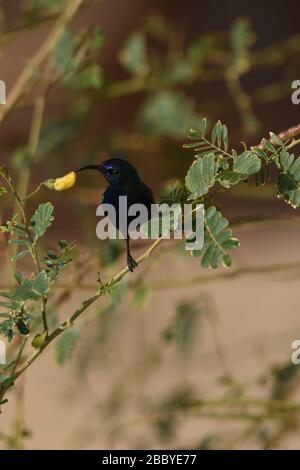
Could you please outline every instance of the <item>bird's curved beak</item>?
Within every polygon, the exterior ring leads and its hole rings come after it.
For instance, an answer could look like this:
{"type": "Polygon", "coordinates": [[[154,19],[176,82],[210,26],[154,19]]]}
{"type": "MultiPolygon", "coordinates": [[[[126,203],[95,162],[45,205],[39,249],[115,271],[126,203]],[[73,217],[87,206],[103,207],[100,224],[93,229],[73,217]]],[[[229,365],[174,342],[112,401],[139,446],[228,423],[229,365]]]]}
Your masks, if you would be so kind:
{"type": "Polygon", "coordinates": [[[90,170],[96,170],[102,172],[103,172],[103,167],[100,163],[100,165],[89,165],[82,167],[77,170],[76,169],[76,173],[81,172],[79,171],[90,170]]]}

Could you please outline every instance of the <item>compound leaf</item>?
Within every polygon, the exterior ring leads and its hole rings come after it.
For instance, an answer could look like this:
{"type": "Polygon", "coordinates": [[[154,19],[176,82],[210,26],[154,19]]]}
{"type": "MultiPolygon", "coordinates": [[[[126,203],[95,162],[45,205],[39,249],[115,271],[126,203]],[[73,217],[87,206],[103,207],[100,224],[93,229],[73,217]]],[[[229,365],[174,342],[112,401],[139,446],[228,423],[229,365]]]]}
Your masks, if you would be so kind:
{"type": "Polygon", "coordinates": [[[204,157],[196,159],[190,168],[186,176],[185,181],[186,186],[190,193],[188,199],[191,200],[195,199],[207,193],[212,186],[214,185],[218,168],[218,164],[215,157],[214,153],[209,153],[202,156],[204,157]]]}
{"type": "Polygon", "coordinates": [[[31,222],[31,227],[35,241],[42,236],[43,236],[46,231],[51,225],[51,224],[54,219],[53,215],[54,206],[49,202],[45,203],[41,203],[38,208],[32,217],[31,222]]]}
{"type": "Polygon", "coordinates": [[[231,258],[227,251],[235,248],[239,246],[239,241],[235,238],[232,237],[232,230],[228,227],[230,222],[217,210],[215,206],[210,206],[205,212],[205,238],[204,247],[200,251],[193,252],[193,256],[202,256],[201,265],[205,268],[217,268],[222,264],[226,267],[231,266],[231,258]]]}

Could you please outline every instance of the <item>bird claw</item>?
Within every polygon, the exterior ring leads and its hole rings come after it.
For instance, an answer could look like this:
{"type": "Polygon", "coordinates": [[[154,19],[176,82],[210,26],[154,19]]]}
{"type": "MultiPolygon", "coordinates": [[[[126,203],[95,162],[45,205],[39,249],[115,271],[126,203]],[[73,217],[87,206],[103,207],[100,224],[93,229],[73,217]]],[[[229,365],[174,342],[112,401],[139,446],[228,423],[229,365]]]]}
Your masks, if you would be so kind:
{"type": "Polygon", "coordinates": [[[127,260],[128,269],[132,272],[134,271],[134,270],[138,265],[138,264],[131,255],[128,255],[127,260]]]}

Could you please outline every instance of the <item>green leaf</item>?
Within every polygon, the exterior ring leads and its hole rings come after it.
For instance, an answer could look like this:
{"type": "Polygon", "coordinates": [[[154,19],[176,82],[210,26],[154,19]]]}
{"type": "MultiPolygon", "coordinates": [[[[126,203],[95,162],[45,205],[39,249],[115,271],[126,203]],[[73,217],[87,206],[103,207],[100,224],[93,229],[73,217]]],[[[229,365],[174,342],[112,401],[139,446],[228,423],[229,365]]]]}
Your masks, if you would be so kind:
{"type": "Polygon", "coordinates": [[[199,125],[197,130],[201,138],[203,138],[205,136],[207,124],[207,120],[204,116],[204,118],[202,118],[199,125]]]}
{"type": "Polygon", "coordinates": [[[270,152],[272,153],[276,152],[276,149],[270,141],[264,138],[263,140],[262,138],[261,145],[270,152]]]}
{"type": "Polygon", "coordinates": [[[281,197],[289,204],[294,208],[300,207],[300,156],[295,160],[294,154],[289,154],[287,150],[283,149],[280,153],[279,161],[282,172],[279,174],[277,182],[277,188],[279,196],[281,197]]]}
{"type": "Polygon", "coordinates": [[[48,227],[50,227],[52,222],[54,218],[52,214],[54,209],[53,205],[49,202],[45,203],[42,203],[35,212],[31,220],[31,228],[34,235],[35,242],[39,237],[43,236],[46,231],[48,227]]]}
{"type": "Polygon", "coordinates": [[[74,42],[72,33],[68,30],[65,30],[58,41],[55,48],[53,52],[53,64],[55,69],[61,74],[65,74],[72,66],[72,58],[74,50],[74,42]]]}
{"type": "Polygon", "coordinates": [[[16,261],[20,259],[29,254],[30,254],[29,250],[24,250],[19,252],[11,258],[11,261],[16,261]]]}
{"type": "Polygon", "coordinates": [[[217,39],[214,33],[206,33],[197,37],[194,41],[190,42],[187,48],[187,56],[190,62],[197,65],[201,65],[205,59],[211,52],[216,46],[217,39]]]}
{"type": "Polygon", "coordinates": [[[232,237],[232,232],[230,228],[228,228],[229,222],[214,206],[212,206],[205,211],[205,241],[202,250],[193,253],[193,256],[201,256],[202,258],[201,263],[204,268],[217,268],[222,264],[226,267],[231,266],[231,258],[227,252],[227,250],[231,250],[239,246],[239,241],[232,237]]]}
{"type": "Polygon", "coordinates": [[[0,306],[3,307],[10,309],[12,309],[14,306],[12,303],[4,302],[5,301],[0,301],[0,306]]]}
{"type": "Polygon", "coordinates": [[[59,245],[62,250],[68,247],[68,245],[67,241],[62,239],[62,240],[59,241],[59,245]]]}
{"type": "Polygon", "coordinates": [[[13,166],[16,171],[20,171],[25,168],[23,167],[29,168],[32,163],[32,153],[31,155],[28,149],[28,146],[24,145],[20,145],[15,148],[12,154],[11,160],[13,166]]]}
{"type": "Polygon", "coordinates": [[[74,250],[76,246],[74,243],[68,244],[65,240],[61,240],[59,244],[61,252],[57,254],[54,250],[48,250],[46,256],[42,261],[47,267],[46,271],[50,281],[54,281],[64,268],[73,260],[75,255],[74,250]]]}
{"type": "Polygon", "coordinates": [[[165,68],[162,72],[161,80],[169,86],[173,86],[179,84],[185,84],[193,78],[195,69],[194,65],[187,60],[177,57],[172,60],[168,61],[165,68]]]}
{"type": "Polygon", "coordinates": [[[233,171],[243,175],[247,175],[248,176],[252,175],[256,173],[260,170],[261,166],[261,162],[257,155],[254,153],[250,151],[246,151],[239,155],[238,155],[233,165],[233,171]]]}
{"type": "Polygon", "coordinates": [[[33,293],[32,286],[32,281],[28,280],[24,280],[24,281],[21,286],[17,286],[12,294],[12,299],[19,302],[24,302],[28,300],[37,300],[41,297],[34,292],[33,293]]]}
{"type": "Polygon", "coordinates": [[[23,278],[22,274],[20,272],[16,271],[15,273],[14,271],[14,277],[19,285],[21,285],[24,279],[23,278]]]}
{"type": "Polygon", "coordinates": [[[119,289],[120,291],[120,286],[117,284],[111,284],[109,281],[108,283],[102,284],[101,285],[98,290],[98,293],[103,296],[105,295],[109,295],[113,297],[116,296],[117,298],[118,294],[119,289]]]}
{"type": "Polygon", "coordinates": [[[294,160],[294,154],[289,154],[289,152],[285,149],[283,149],[280,153],[280,164],[282,169],[284,173],[287,173],[291,166],[294,160]]]}
{"type": "Polygon", "coordinates": [[[25,239],[29,241],[28,235],[26,231],[25,227],[23,227],[19,225],[14,225],[13,223],[11,232],[16,235],[17,235],[21,238],[25,239]]]}
{"type": "Polygon", "coordinates": [[[233,61],[235,68],[237,72],[241,73],[248,70],[249,64],[249,47],[252,41],[252,34],[250,28],[249,20],[241,17],[236,19],[233,24],[230,33],[230,40],[232,51],[233,61]]]}
{"type": "MultiPolygon", "coordinates": [[[[190,129],[188,134],[188,138],[192,140],[199,140],[204,138],[206,132],[207,120],[206,118],[202,118],[197,128],[198,129],[190,129]]],[[[195,142],[197,143],[185,144],[182,146],[185,148],[191,148],[199,146],[199,142],[195,142]]]]}
{"type": "Polygon", "coordinates": [[[138,118],[138,122],[139,126],[143,132],[149,134],[166,136],[178,139],[185,136],[190,128],[192,127],[193,123],[197,121],[198,117],[195,111],[194,103],[183,93],[170,91],[159,91],[150,95],[141,108],[138,118]]]}
{"type": "Polygon", "coordinates": [[[271,398],[277,400],[282,400],[291,389],[296,380],[300,370],[298,366],[289,362],[279,367],[275,367],[273,371],[273,381],[272,385],[271,398]]]}
{"type": "Polygon", "coordinates": [[[55,121],[46,122],[41,130],[41,134],[37,151],[35,157],[36,161],[40,160],[44,157],[52,153],[56,153],[64,151],[64,146],[72,140],[75,136],[78,131],[79,124],[77,119],[71,120],[59,119],[55,121]]]}
{"type": "Polygon", "coordinates": [[[66,331],[58,340],[56,344],[56,359],[59,365],[63,365],[71,356],[75,348],[76,344],[79,339],[80,335],[80,330],[74,327],[66,331]]]}
{"type": "Polygon", "coordinates": [[[212,143],[215,144],[217,143],[218,146],[221,147],[222,139],[222,123],[219,121],[218,121],[213,128],[212,133],[212,143]]]}
{"type": "Polygon", "coordinates": [[[214,433],[209,433],[201,440],[197,446],[197,449],[202,450],[211,450],[216,449],[219,445],[220,441],[220,437],[218,434],[214,433]]]}
{"type": "Polygon", "coordinates": [[[11,292],[5,291],[0,291],[0,297],[2,297],[10,299],[11,297],[11,292]]]}
{"type": "Polygon", "coordinates": [[[7,337],[9,342],[12,340],[13,336],[13,326],[14,326],[12,318],[9,318],[0,323],[0,333],[6,337],[7,337]]]}
{"type": "Polygon", "coordinates": [[[47,254],[47,257],[51,258],[53,260],[57,260],[58,258],[58,257],[54,250],[50,249],[51,250],[48,250],[46,254],[47,254]]]}
{"type": "Polygon", "coordinates": [[[2,382],[0,382],[2,387],[8,387],[13,385],[15,381],[15,379],[11,377],[6,377],[8,378],[3,378],[5,379],[0,381],[2,382]]]}
{"type": "Polygon", "coordinates": [[[298,208],[300,204],[300,189],[295,181],[291,176],[287,174],[281,173],[278,177],[277,184],[277,188],[279,196],[281,197],[289,204],[294,208],[298,208]]]}
{"type": "Polygon", "coordinates": [[[160,203],[165,203],[169,205],[169,206],[183,202],[184,192],[184,187],[181,181],[177,180],[173,181],[167,185],[164,189],[162,194],[160,198],[160,203]]]}
{"type": "Polygon", "coordinates": [[[210,152],[216,154],[220,159],[220,155],[227,158],[231,155],[227,153],[229,144],[228,137],[228,130],[226,125],[221,123],[219,120],[214,126],[211,133],[211,141],[205,137],[206,125],[206,120],[204,117],[200,122],[199,130],[194,129],[190,129],[188,134],[188,138],[197,142],[183,145],[184,148],[194,148],[195,152],[199,152],[198,156],[202,156],[206,153],[210,152]]]}
{"type": "Polygon", "coordinates": [[[167,328],[163,333],[164,339],[168,342],[175,341],[178,347],[179,351],[183,353],[187,353],[192,347],[198,320],[200,316],[201,311],[199,307],[195,302],[189,301],[182,301],[177,305],[175,317],[171,324],[167,328]]]}
{"type": "Polygon", "coordinates": [[[9,242],[9,244],[16,245],[28,245],[28,240],[22,239],[10,239],[9,242]]]}
{"type": "Polygon", "coordinates": [[[64,82],[69,85],[74,89],[77,90],[81,90],[92,89],[99,90],[103,84],[103,78],[102,69],[99,64],[91,64],[82,70],[73,75],[64,82]]]}
{"type": "Polygon", "coordinates": [[[56,14],[66,7],[66,0],[31,0],[24,3],[24,7],[26,15],[29,21],[35,22],[42,17],[50,16],[51,15],[56,14]]]}
{"type": "Polygon", "coordinates": [[[281,146],[283,145],[283,141],[281,140],[279,136],[272,132],[270,132],[270,139],[271,143],[277,146],[281,146]]]}
{"type": "Polygon", "coordinates": [[[228,130],[226,125],[224,123],[222,126],[222,138],[225,152],[226,151],[228,150],[228,130]]]}
{"type": "Polygon", "coordinates": [[[104,43],[105,37],[103,29],[99,27],[95,27],[93,30],[93,32],[90,46],[92,51],[98,51],[102,48],[104,43]]]}
{"type": "Polygon", "coordinates": [[[290,175],[292,175],[295,181],[298,182],[300,181],[300,157],[298,157],[292,164],[289,169],[288,171],[290,175]]]}
{"type": "Polygon", "coordinates": [[[0,196],[2,196],[6,194],[7,194],[7,189],[5,187],[1,186],[0,187],[0,196]]]}
{"type": "Polygon", "coordinates": [[[220,169],[225,171],[229,170],[230,167],[229,162],[227,158],[221,155],[218,156],[218,161],[220,169]]]}
{"type": "Polygon", "coordinates": [[[217,179],[222,186],[226,188],[229,188],[234,185],[237,184],[243,179],[247,178],[247,176],[243,175],[241,175],[231,170],[227,170],[222,172],[217,176],[217,179]]]}
{"type": "Polygon", "coordinates": [[[192,165],[189,170],[186,176],[185,181],[186,186],[190,193],[188,199],[190,200],[195,199],[207,193],[212,186],[214,185],[217,171],[218,169],[218,164],[214,154],[212,153],[207,153],[202,158],[198,158],[192,165]]]}
{"type": "Polygon", "coordinates": [[[11,296],[12,299],[19,302],[24,302],[28,300],[40,300],[42,296],[46,294],[49,290],[50,282],[45,271],[41,271],[35,278],[31,280],[25,279],[21,285],[17,286],[11,296]]]}
{"type": "Polygon", "coordinates": [[[128,71],[134,75],[142,76],[146,74],[148,70],[147,55],[146,44],[146,40],[144,34],[140,32],[134,32],[130,37],[126,43],[119,56],[120,57],[120,61],[124,67],[126,67],[128,71]]]}
{"type": "Polygon", "coordinates": [[[170,233],[176,230],[178,226],[178,223],[182,214],[182,209],[180,204],[176,204],[176,206],[171,209],[166,211],[162,210],[158,215],[151,218],[140,226],[140,231],[150,238],[151,238],[151,232],[159,236],[165,237],[169,237],[170,233]]]}
{"type": "Polygon", "coordinates": [[[100,89],[103,83],[103,80],[102,69],[99,64],[91,64],[90,66],[86,68],[79,74],[78,73],[78,78],[80,85],[80,87],[84,89],[91,88],[96,89],[96,90],[100,89]]]}
{"type": "Polygon", "coordinates": [[[137,308],[142,308],[146,301],[149,295],[149,287],[142,283],[140,283],[136,288],[134,291],[134,296],[133,301],[137,308]]]}
{"type": "Polygon", "coordinates": [[[118,259],[121,253],[120,241],[118,240],[109,240],[109,238],[105,244],[105,249],[101,250],[100,255],[101,262],[104,266],[108,266],[115,263],[118,259]]]}
{"type": "Polygon", "coordinates": [[[49,290],[49,280],[45,271],[44,270],[40,272],[34,280],[32,284],[32,287],[33,291],[37,293],[37,295],[42,296],[46,294],[49,290]]]}
{"type": "Polygon", "coordinates": [[[268,160],[268,158],[269,158],[267,153],[262,149],[260,147],[254,146],[252,149],[258,156],[264,160],[268,160]]]}

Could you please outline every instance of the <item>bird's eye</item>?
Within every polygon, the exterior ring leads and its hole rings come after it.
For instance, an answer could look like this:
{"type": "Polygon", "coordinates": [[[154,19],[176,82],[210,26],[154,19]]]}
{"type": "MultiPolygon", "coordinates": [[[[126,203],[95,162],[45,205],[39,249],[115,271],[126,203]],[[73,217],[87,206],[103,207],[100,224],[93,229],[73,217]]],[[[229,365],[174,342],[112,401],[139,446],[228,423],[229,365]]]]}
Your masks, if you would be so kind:
{"type": "Polygon", "coordinates": [[[108,170],[107,168],[107,173],[112,176],[117,176],[119,175],[119,171],[118,170],[113,168],[109,168],[108,170]]]}

